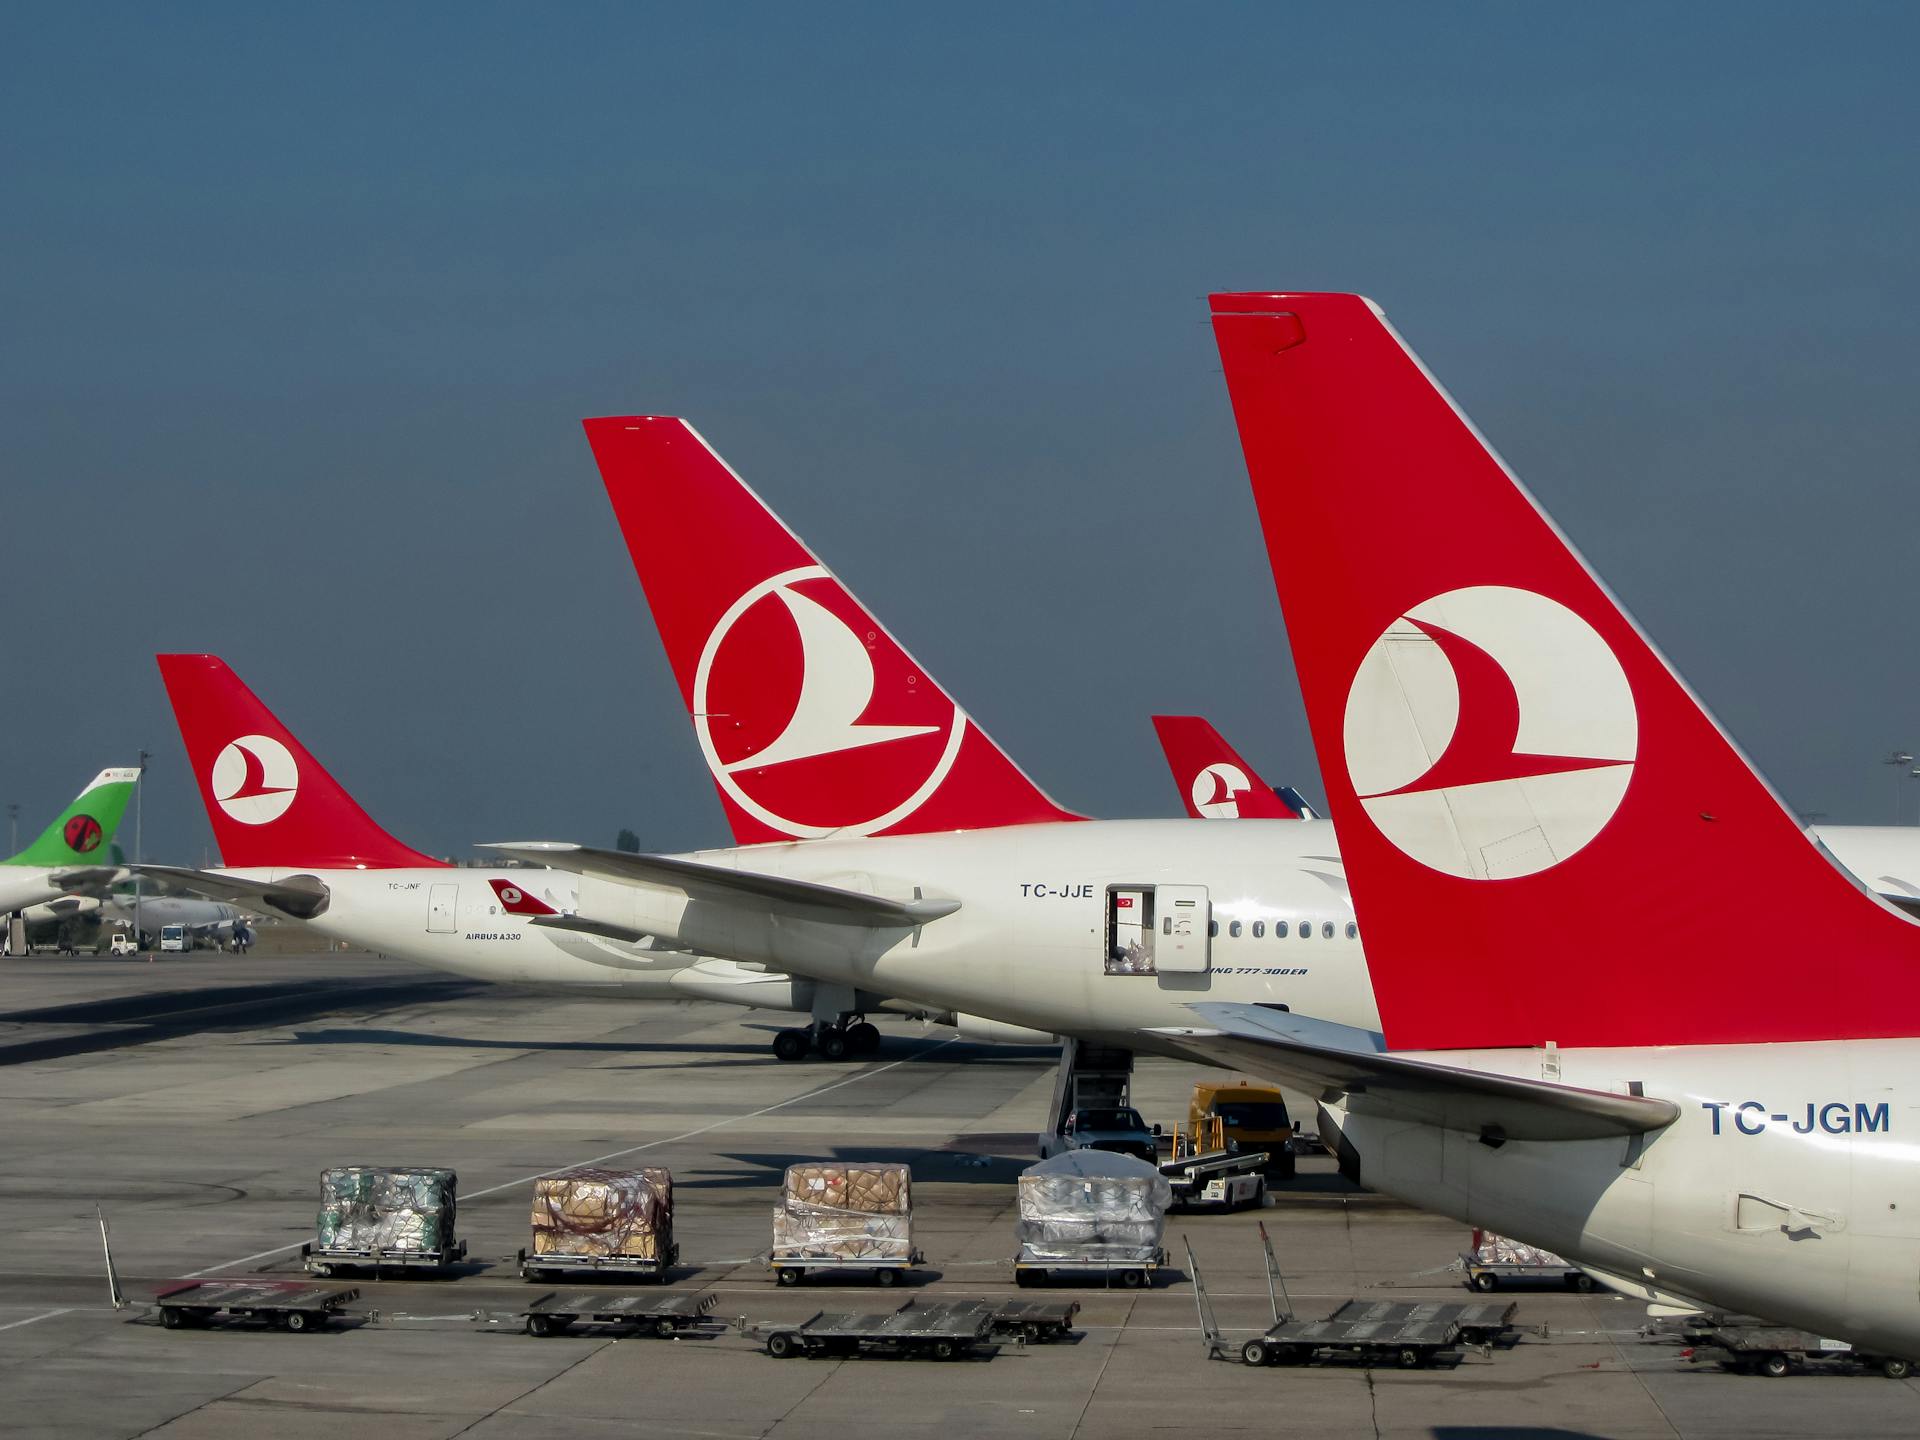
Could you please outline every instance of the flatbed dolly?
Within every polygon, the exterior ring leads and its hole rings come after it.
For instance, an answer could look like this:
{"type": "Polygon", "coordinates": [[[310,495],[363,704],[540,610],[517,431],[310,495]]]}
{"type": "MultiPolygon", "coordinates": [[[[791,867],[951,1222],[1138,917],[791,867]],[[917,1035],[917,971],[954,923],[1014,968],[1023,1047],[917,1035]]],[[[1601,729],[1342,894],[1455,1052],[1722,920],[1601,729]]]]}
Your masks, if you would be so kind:
{"type": "Polygon", "coordinates": [[[1558,1282],[1575,1291],[1590,1292],[1597,1288],[1597,1283],[1591,1275],[1571,1264],[1558,1265],[1533,1265],[1505,1262],[1479,1262],[1469,1255],[1462,1255],[1467,1286],[1484,1293],[1490,1292],[1516,1281],[1533,1281],[1558,1282]]]}
{"type": "Polygon", "coordinates": [[[377,1278],[382,1271],[424,1270],[439,1273],[464,1260],[467,1254],[467,1243],[462,1240],[446,1250],[385,1251],[377,1249],[318,1249],[310,1242],[303,1243],[300,1253],[303,1268],[309,1273],[321,1277],[360,1270],[371,1270],[377,1278]]]}
{"type": "Polygon", "coordinates": [[[1683,1353],[1690,1363],[1713,1358],[1741,1373],[1783,1377],[1813,1361],[1848,1362],[1891,1379],[1906,1379],[1914,1372],[1911,1359],[1860,1352],[1847,1342],[1825,1338],[1795,1327],[1775,1325],[1752,1316],[1707,1315],[1688,1319],[1677,1327],[1687,1348],[1683,1353]],[[1702,1354],[1703,1350],[1721,1350],[1720,1356],[1702,1354]]]}
{"type": "Polygon", "coordinates": [[[1033,1344],[1064,1340],[1073,1333],[1073,1322],[1081,1307],[1078,1301],[1057,1302],[1016,1299],[987,1302],[994,1333],[1019,1337],[1024,1343],[1033,1344]]]}
{"type": "Polygon", "coordinates": [[[677,1243],[669,1247],[665,1259],[652,1259],[635,1256],[532,1255],[522,1248],[516,1257],[521,1277],[529,1281],[542,1282],[604,1278],[665,1284],[669,1273],[679,1265],[680,1252],[677,1243]]]}
{"type": "Polygon", "coordinates": [[[824,1271],[845,1271],[866,1275],[876,1286],[889,1287],[897,1285],[908,1270],[924,1264],[924,1255],[915,1249],[904,1259],[868,1260],[771,1255],[768,1264],[780,1286],[797,1286],[811,1274],[824,1271]]]}
{"type": "Polygon", "coordinates": [[[243,1281],[182,1280],[163,1285],[153,1297],[161,1324],[167,1328],[205,1328],[222,1314],[235,1319],[262,1321],[297,1334],[321,1329],[346,1305],[359,1297],[357,1287],[317,1286],[297,1281],[243,1281]]]}
{"type": "Polygon", "coordinates": [[[818,1312],[803,1322],[741,1322],[742,1335],[762,1341],[767,1354],[775,1358],[874,1355],[953,1361],[978,1351],[991,1337],[993,1326],[992,1307],[979,1302],[940,1302],[928,1304],[910,1300],[892,1312],[858,1314],[818,1312]]]}
{"type": "Polygon", "coordinates": [[[1518,1308],[1516,1302],[1441,1302],[1368,1301],[1355,1299],[1342,1306],[1329,1318],[1332,1322],[1356,1324],[1367,1323],[1450,1322],[1457,1326],[1461,1344],[1488,1348],[1515,1332],[1513,1320],[1518,1308]]]}
{"type": "MultiPolygon", "coordinates": [[[[1226,1359],[1236,1354],[1248,1366],[1304,1365],[1321,1358],[1346,1358],[1369,1364],[1392,1364],[1409,1369],[1430,1366],[1442,1360],[1460,1360],[1461,1326],[1451,1319],[1395,1311],[1418,1312],[1426,1307],[1385,1305],[1386,1314],[1373,1318],[1340,1318],[1362,1302],[1351,1302],[1327,1320],[1302,1321],[1282,1309],[1274,1287],[1280,1276],[1264,1223],[1259,1227],[1267,1262],[1272,1323],[1264,1333],[1236,1345],[1225,1340],[1220,1331],[1189,1241],[1187,1252],[1201,1330],[1209,1358],[1226,1359]]],[[[1374,1307],[1361,1306],[1362,1315],[1374,1307]]]]}
{"type": "Polygon", "coordinates": [[[1042,1284],[1052,1280],[1063,1280],[1084,1285],[1097,1284],[1111,1289],[1116,1283],[1120,1288],[1135,1289],[1147,1286],[1152,1275],[1167,1264],[1168,1258],[1165,1249],[1159,1249],[1148,1259],[1120,1259],[1028,1257],[1024,1249],[1014,1262],[1015,1282],[1020,1288],[1042,1284]]]}
{"type": "Polygon", "coordinates": [[[690,1333],[720,1334],[720,1327],[707,1319],[718,1300],[712,1293],[612,1294],[605,1291],[555,1291],[537,1298],[516,1313],[523,1319],[526,1333],[540,1338],[561,1335],[577,1324],[589,1324],[616,1329],[628,1334],[671,1338],[690,1333]]]}

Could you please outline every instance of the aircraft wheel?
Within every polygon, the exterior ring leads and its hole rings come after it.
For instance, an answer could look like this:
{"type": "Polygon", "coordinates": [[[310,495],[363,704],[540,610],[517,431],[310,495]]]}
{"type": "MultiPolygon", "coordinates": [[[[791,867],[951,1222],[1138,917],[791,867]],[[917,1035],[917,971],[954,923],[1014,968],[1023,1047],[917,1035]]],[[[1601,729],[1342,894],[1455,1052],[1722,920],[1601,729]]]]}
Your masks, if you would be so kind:
{"type": "Polygon", "coordinates": [[[811,1047],[809,1034],[804,1029],[786,1029],[777,1033],[772,1043],[773,1052],[778,1059],[789,1062],[803,1060],[811,1047]]]}
{"type": "Polygon", "coordinates": [[[816,1041],[816,1047],[820,1055],[828,1061],[839,1061],[846,1058],[850,1048],[848,1038],[845,1032],[837,1028],[823,1031],[816,1041]]]}
{"type": "Polygon", "coordinates": [[[850,1052],[856,1055],[870,1055],[876,1052],[880,1043],[880,1033],[875,1026],[868,1022],[862,1021],[846,1028],[845,1034],[850,1052]]]}

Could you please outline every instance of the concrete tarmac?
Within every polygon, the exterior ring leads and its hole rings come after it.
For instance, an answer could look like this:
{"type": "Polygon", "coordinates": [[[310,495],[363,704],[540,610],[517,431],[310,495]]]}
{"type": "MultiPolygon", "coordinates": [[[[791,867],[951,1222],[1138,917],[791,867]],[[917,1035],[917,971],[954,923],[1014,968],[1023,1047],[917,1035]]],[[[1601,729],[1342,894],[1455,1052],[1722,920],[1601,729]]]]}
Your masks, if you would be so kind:
{"type": "MultiPolygon", "coordinates": [[[[1166,1273],[1146,1292],[1012,1287],[1013,1179],[1031,1158],[1053,1084],[1050,1051],[973,1045],[908,1022],[882,1022],[884,1049],[873,1060],[782,1065],[766,1049],[783,1018],[715,1005],[653,1005],[487,988],[373,956],[0,960],[0,1432],[10,1436],[543,1437],[638,1433],[713,1437],[1262,1435],[1398,1438],[1911,1436],[1920,1433],[1920,1383],[1832,1371],[1774,1379],[1730,1374],[1640,1337],[1644,1308],[1624,1299],[1552,1290],[1514,1294],[1530,1333],[1515,1347],[1421,1372],[1346,1366],[1255,1370],[1205,1359],[1185,1276],[1166,1273]],[[743,1339],[536,1338],[473,1320],[540,1292],[516,1279],[511,1258],[527,1241],[532,1176],[582,1162],[666,1164],[675,1172],[683,1265],[671,1288],[713,1290],[719,1315],[798,1320],[818,1309],[890,1309],[906,1296],[1077,1298],[1083,1305],[1078,1338],[955,1364],[882,1359],[774,1361],[743,1339]],[[313,1336],[242,1328],[163,1331],[139,1303],[176,1276],[297,1276],[297,1247],[311,1235],[321,1168],[348,1163],[449,1165],[458,1170],[469,1263],[453,1278],[366,1282],[350,1323],[313,1336]],[[914,1168],[916,1240],[930,1262],[902,1291],[844,1282],[777,1290],[762,1260],[784,1166],[819,1158],[906,1160],[914,1168]],[[94,1207],[105,1212],[130,1309],[110,1306],[94,1207]]],[[[1301,1315],[1325,1314],[1347,1299],[1465,1299],[1453,1263],[1466,1238],[1460,1227],[1350,1188],[1317,1158],[1264,1209],[1301,1315]]],[[[1191,1238],[1224,1326],[1243,1337],[1265,1326],[1268,1302],[1253,1214],[1171,1217],[1169,1247],[1191,1238]]],[[[1182,1116],[1193,1067],[1143,1062],[1134,1098],[1151,1120],[1182,1116]]]]}

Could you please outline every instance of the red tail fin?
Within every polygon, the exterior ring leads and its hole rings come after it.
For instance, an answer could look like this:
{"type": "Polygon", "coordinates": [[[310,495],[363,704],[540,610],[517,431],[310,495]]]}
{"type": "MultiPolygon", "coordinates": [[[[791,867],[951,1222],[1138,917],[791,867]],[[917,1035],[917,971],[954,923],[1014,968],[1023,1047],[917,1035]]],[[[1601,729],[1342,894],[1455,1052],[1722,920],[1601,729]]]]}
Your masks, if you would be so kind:
{"type": "Polygon", "coordinates": [[[1152,721],[1190,819],[1250,818],[1296,819],[1300,818],[1204,718],[1196,716],[1154,716],[1152,721]]]}
{"type": "Polygon", "coordinates": [[[442,863],[404,846],[375,824],[297,739],[218,657],[207,655],[159,655],[157,659],[224,863],[230,867],[381,868],[436,866],[442,863]]]}
{"type": "Polygon", "coordinates": [[[583,423],[735,836],[742,844],[842,834],[903,834],[1075,819],[1044,795],[684,421],[666,417],[611,417],[583,423]]]}
{"type": "Polygon", "coordinates": [[[1920,934],[1830,863],[1370,303],[1353,295],[1215,295],[1213,324],[1258,505],[1389,1042],[1397,1047],[1690,1044],[1920,1035],[1920,934]],[[1321,539],[1311,552],[1279,548],[1304,528],[1321,539]]]}

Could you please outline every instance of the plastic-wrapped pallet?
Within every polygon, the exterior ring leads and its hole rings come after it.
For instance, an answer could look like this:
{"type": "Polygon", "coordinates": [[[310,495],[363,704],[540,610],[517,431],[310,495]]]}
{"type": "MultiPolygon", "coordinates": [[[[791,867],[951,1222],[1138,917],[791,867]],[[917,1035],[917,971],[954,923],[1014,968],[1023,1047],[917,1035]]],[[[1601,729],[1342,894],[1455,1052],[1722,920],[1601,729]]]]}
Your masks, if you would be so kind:
{"type": "Polygon", "coordinates": [[[1473,1263],[1515,1265],[1556,1270],[1571,1270],[1575,1268],[1558,1255],[1491,1232],[1474,1230],[1471,1259],[1473,1263]]]}
{"type": "Polygon", "coordinates": [[[1158,1257],[1164,1233],[1164,1217],[1172,1198],[1171,1186],[1157,1168],[1135,1157],[1096,1150],[1071,1150],[1029,1167],[1018,1180],[1019,1218],[1016,1231],[1022,1261],[1150,1263],[1158,1257]]]}
{"type": "Polygon", "coordinates": [[[852,1263],[871,1262],[908,1262],[912,1257],[910,1172],[907,1166],[813,1163],[787,1169],[782,1202],[774,1210],[772,1259],[852,1263]]]}
{"type": "Polygon", "coordinates": [[[656,1167],[633,1171],[581,1168],[536,1181],[531,1216],[534,1255],[605,1257],[622,1256],[649,1260],[669,1259],[672,1249],[672,1177],[668,1170],[656,1167]]]}
{"type": "Polygon", "coordinates": [[[358,1166],[327,1169],[321,1176],[321,1203],[316,1228],[316,1251],[377,1251],[389,1254],[446,1252],[452,1249],[455,1224],[457,1178],[452,1170],[436,1168],[395,1168],[358,1166]]]}

